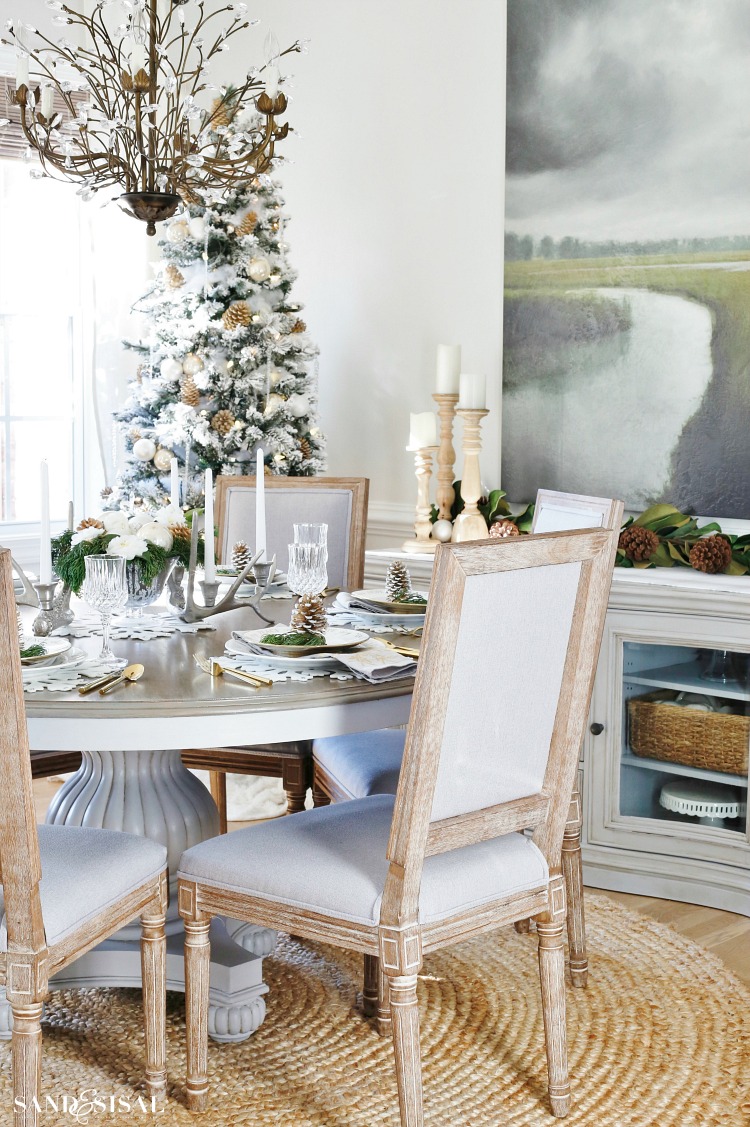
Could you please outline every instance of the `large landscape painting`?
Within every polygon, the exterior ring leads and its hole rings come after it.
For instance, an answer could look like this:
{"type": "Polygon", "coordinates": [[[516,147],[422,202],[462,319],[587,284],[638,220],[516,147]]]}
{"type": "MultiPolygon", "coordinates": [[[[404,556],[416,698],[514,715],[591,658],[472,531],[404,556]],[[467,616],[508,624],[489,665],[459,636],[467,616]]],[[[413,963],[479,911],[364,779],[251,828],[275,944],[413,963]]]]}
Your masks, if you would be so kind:
{"type": "Polygon", "coordinates": [[[623,497],[630,508],[642,509],[659,499],[700,515],[750,518],[750,0],[508,0],[508,98],[503,435],[503,486],[513,501],[530,500],[538,487],[623,497]]]}

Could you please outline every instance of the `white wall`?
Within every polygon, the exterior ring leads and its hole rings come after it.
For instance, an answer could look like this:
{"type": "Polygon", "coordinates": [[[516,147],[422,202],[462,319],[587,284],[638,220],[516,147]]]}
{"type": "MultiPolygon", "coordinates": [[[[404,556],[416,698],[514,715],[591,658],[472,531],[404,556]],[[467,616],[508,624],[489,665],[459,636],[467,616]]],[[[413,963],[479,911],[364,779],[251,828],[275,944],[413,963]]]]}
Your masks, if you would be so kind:
{"type": "MultiPolygon", "coordinates": [[[[263,22],[246,33],[247,63],[262,63],[264,35],[274,29],[282,48],[297,39],[311,38],[309,55],[292,56],[287,68],[294,73],[293,99],[287,118],[302,134],[281,146],[295,163],[279,167],[291,220],[289,230],[292,260],[300,275],[295,295],[306,305],[305,318],[321,348],[321,413],[329,441],[329,467],[332,474],[364,474],[371,478],[371,515],[385,519],[395,506],[414,507],[415,487],[411,457],[405,452],[409,412],[431,409],[436,345],[441,341],[462,343],[465,370],[487,373],[492,413],[486,420],[483,477],[489,487],[499,483],[504,171],[505,0],[358,0],[344,4],[341,0],[256,0],[250,12],[263,22]]],[[[237,71],[238,50],[227,53],[224,80],[237,71]]]]}

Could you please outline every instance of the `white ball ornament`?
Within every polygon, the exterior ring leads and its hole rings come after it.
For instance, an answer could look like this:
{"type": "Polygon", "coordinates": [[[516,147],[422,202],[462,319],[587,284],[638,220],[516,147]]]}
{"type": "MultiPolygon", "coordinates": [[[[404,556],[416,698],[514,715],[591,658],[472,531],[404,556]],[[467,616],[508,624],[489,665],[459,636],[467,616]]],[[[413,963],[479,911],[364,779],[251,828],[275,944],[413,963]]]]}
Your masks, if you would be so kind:
{"type": "Polygon", "coordinates": [[[451,541],[453,528],[451,521],[446,519],[442,519],[435,522],[432,526],[431,537],[440,542],[447,542],[451,541]]]}
{"type": "Polygon", "coordinates": [[[133,444],[133,455],[140,461],[147,462],[152,460],[156,452],[157,447],[153,440],[146,438],[140,438],[133,444]]]}
{"type": "Polygon", "coordinates": [[[162,524],[155,521],[151,521],[140,527],[139,534],[142,539],[166,551],[170,551],[173,545],[173,536],[169,529],[162,524]]]}
{"type": "Polygon", "coordinates": [[[197,240],[204,240],[206,233],[206,222],[204,217],[198,216],[190,219],[188,226],[190,236],[197,240]]]}
{"type": "Polygon", "coordinates": [[[177,220],[169,225],[167,232],[167,238],[170,243],[175,244],[180,244],[189,236],[190,232],[188,223],[183,220],[177,220]]]}
{"type": "Polygon", "coordinates": [[[159,470],[164,472],[170,470],[171,466],[172,452],[165,448],[161,447],[156,450],[153,459],[154,465],[159,470]]]}
{"type": "Polygon", "coordinates": [[[270,416],[282,407],[286,402],[282,396],[273,394],[268,397],[264,411],[264,416],[270,416]]]}
{"type": "Polygon", "coordinates": [[[161,361],[160,368],[161,376],[165,379],[172,380],[179,379],[183,373],[183,364],[175,358],[171,357],[167,357],[161,361]]]}
{"type": "Polygon", "coordinates": [[[182,361],[182,371],[184,374],[194,376],[204,368],[204,363],[200,356],[194,353],[188,353],[182,361]]]}
{"type": "Polygon", "coordinates": [[[290,396],[286,402],[287,409],[293,418],[300,418],[305,416],[309,412],[310,406],[308,398],[304,395],[300,394],[295,394],[290,396]]]}
{"type": "Polygon", "coordinates": [[[271,266],[267,259],[263,257],[253,257],[249,262],[246,268],[248,276],[256,283],[261,283],[267,280],[271,274],[271,266]]]}

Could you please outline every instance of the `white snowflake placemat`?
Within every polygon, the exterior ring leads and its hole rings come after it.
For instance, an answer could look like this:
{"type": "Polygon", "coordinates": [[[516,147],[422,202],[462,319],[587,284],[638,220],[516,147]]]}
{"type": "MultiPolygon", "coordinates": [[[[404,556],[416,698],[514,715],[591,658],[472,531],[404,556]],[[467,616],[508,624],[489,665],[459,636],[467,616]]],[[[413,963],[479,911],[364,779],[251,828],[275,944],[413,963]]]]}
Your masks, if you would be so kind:
{"type": "Polygon", "coordinates": [[[107,674],[124,668],[126,663],[123,659],[105,660],[98,658],[87,658],[83,651],[78,651],[79,656],[63,665],[40,668],[34,667],[23,670],[23,687],[25,693],[34,693],[42,691],[67,692],[82,686],[91,680],[103,677],[107,674]]]}
{"type": "MultiPolygon", "coordinates": [[[[168,637],[175,633],[184,633],[193,634],[199,631],[212,631],[217,628],[206,620],[193,623],[183,622],[177,615],[167,614],[163,615],[145,615],[141,617],[117,617],[112,620],[111,637],[116,640],[130,639],[135,640],[150,640],[156,638],[168,637]]],[[[97,619],[78,619],[68,626],[60,628],[53,633],[77,637],[89,637],[103,634],[101,624],[97,619]]]]}

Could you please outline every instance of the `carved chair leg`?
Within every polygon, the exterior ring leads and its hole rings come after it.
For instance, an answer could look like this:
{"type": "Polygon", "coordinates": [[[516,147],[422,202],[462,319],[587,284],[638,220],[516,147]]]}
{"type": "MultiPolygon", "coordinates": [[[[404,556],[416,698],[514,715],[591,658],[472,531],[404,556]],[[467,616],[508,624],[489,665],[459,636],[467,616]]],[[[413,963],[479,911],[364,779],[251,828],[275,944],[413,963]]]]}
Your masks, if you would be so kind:
{"type": "Polygon", "coordinates": [[[402,1127],[423,1127],[421,1060],[419,1038],[419,1014],[417,1000],[417,975],[389,977],[388,981],[392,1016],[396,1071],[402,1127]]]}
{"type": "Polygon", "coordinates": [[[565,976],[565,958],[562,920],[550,923],[537,920],[541,990],[548,1072],[551,1110],[556,1117],[565,1117],[570,1109],[570,1087],[568,1073],[566,1029],[565,976]]]}
{"type": "Polygon", "coordinates": [[[209,935],[210,919],[197,921],[184,920],[185,932],[185,976],[187,1055],[186,1095],[188,1108],[194,1111],[204,1110],[207,1105],[208,1087],[207,1068],[209,989],[210,944],[209,935]]]}
{"type": "Polygon", "coordinates": [[[159,1096],[165,1093],[167,1084],[166,1057],[166,949],[165,914],[161,904],[156,904],[142,915],[141,958],[146,1051],[146,1079],[151,1096],[159,1096]]]}
{"type": "Polygon", "coordinates": [[[287,798],[287,814],[292,814],[304,811],[308,789],[310,788],[312,771],[311,766],[312,762],[311,755],[306,759],[298,759],[284,760],[282,764],[282,784],[287,798]]]}
{"type": "Polygon", "coordinates": [[[580,798],[579,792],[574,789],[562,844],[562,870],[565,881],[568,910],[567,923],[571,980],[574,987],[586,987],[588,972],[588,962],[586,941],[581,850],[581,832],[582,828],[580,798]]]}
{"type": "Polygon", "coordinates": [[[12,1071],[14,1110],[14,1127],[37,1127],[38,1118],[35,1102],[39,1100],[41,1073],[41,1020],[43,1007],[41,1001],[25,1005],[11,1004],[13,1019],[12,1042],[12,1071]]]}
{"type": "Polygon", "coordinates": [[[313,803],[315,807],[320,807],[329,805],[331,801],[330,797],[314,782],[312,790],[313,796],[313,803]]]}
{"type": "Polygon", "coordinates": [[[381,1037],[392,1036],[392,1027],[388,980],[387,976],[381,971],[380,959],[376,956],[364,955],[364,974],[363,1011],[366,1016],[375,1018],[375,1028],[381,1037]]]}
{"type": "Polygon", "coordinates": [[[227,780],[225,771],[209,771],[210,791],[219,812],[220,834],[226,834],[228,829],[227,824],[227,780]]]}
{"type": "Polygon", "coordinates": [[[514,921],[514,927],[517,933],[522,934],[528,934],[530,931],[530,926],[531,922],[529,918],[514,921]]]}

